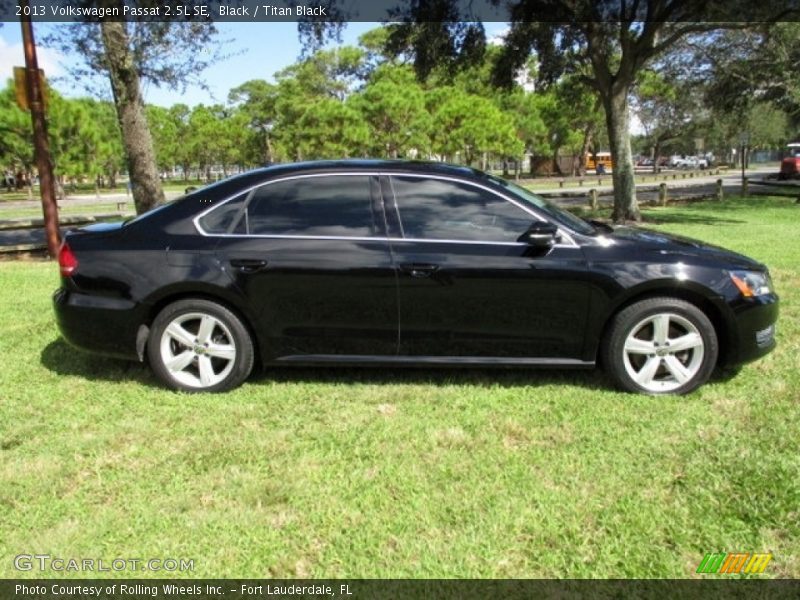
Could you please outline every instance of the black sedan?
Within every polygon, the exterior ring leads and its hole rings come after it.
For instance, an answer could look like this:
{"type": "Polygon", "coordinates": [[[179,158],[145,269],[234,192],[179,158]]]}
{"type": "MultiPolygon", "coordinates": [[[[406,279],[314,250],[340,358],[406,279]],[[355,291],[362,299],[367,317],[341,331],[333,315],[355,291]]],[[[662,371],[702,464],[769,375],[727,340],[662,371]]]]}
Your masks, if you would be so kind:
{"type": "Polygon", "coordinates": [[[734,367],[767,354],[774,346],[778,301],[766,267],[746,257],[692,240],[636,228],[616,227],[584,221],[512,183],[469,168],[434,163],[364,160],[291,164],[260,169],[202,188],[125,223],[95,225],[68,233],[60,253],[61,286],[54,295],[55,312],[63,337],[79,348],[121,358],[148,360],[158,377],[171,388],[189,391],[223,391],[242,384],[256,363],[265,366],[300,364],[595,367],[600,362],[618,385],[627,390],[651,394],[686,393],[703,384],[717,367],[734,367]]]}

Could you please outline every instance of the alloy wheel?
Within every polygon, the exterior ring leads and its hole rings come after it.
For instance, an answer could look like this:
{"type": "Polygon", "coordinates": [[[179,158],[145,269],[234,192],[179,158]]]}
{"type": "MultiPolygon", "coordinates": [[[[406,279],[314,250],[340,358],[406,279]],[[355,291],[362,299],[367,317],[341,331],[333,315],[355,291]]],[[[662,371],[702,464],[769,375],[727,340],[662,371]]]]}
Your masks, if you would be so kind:
{"type": "Polygon", "coordinates": [[[170,375],[179,383],[192,388],[202,389],[211,387],[220,383],[230,374],[236,362],[237,350],[235,340],[228,327],[219,319],[209,314],[201,312],[183,313],[173,319],[164,330],[160,342],[160,359],[170,375]]]}
{"type": "Polygon", "coordinates": [[[639,386],[648,392],[655,393],[671,392],[685,385],[695,377],[702,367],[705,350],[704,340],[697,326],[684,317],[674,313],[657,313],[641,320],[631,329],[625,340],[623,347],[623,362],[629,377],[639,386]]]}

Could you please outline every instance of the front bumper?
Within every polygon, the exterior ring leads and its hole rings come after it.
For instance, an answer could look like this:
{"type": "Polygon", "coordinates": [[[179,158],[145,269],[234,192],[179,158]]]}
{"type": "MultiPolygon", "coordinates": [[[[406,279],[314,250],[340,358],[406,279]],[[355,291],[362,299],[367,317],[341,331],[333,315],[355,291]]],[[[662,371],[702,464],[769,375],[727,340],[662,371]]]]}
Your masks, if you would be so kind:
{"type": "Polygon", "coordinates": [[[776,324],[779,312],[778,296],[774,293],[756,298],[743,300],[733,307],[734,311],[734,328],[732,334],[734,343],[727,349],[726,358],[726,366],[737,366],[760,358],[772,351],[776,345],[776,324]]]}
{"type": "Polygon", "coordinates": [[[60,288],[53,293],[53,305],[58,327],[65,340],[72,345],[84,351],[133,360],[137,360],[136,337],[140,321],[139,308],[133,301],[122,299],[88,295],[60,288]]]}

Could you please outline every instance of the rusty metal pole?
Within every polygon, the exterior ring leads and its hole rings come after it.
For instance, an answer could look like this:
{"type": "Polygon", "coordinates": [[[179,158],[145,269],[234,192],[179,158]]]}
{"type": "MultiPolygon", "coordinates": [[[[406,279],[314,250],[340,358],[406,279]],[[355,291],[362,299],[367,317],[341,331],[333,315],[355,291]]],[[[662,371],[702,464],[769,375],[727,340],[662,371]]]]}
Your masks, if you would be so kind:
{"type": "MultiPolygon", "coordinates": [[[[39,175],[39,182],[48,252],[51,258],[57,258],[60,242],[60,233],[58,227],[58,217],[56,200],[54,190],[54,181],[43,99],[31,19],[23,14],[20,18],[25,57],[26,75],[26,92],[32,120],[35,158],[39,175]]],[[[28,0],[23,0],[22,6],[28,7],[28,0]]]]}

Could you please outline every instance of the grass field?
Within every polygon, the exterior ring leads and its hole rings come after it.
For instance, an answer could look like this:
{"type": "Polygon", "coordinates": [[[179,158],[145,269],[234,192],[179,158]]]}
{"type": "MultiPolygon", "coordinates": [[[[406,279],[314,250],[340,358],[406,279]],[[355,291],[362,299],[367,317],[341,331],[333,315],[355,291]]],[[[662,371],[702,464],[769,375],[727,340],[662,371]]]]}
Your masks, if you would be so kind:
{"type": "MultiPolygon", "coordinates": [[[[800,578],[800,206],[783,199],[753,199],[646,210],[653,227],[697,237],[747,253],[769,264],[782,301],[778,350],[727,381],[715,381],[688,397],[650,398],[615,392],[599,372],[403,370],[280,370],[257,376],[229,395],[186,395],[163,390],[145,366],[88,356],[71,349],[58,337],[49,295],[58,283],[54,264],[0,261],[0,577],[60,575],[13,570],[14,555],[44,553],[60,557],[194,559],[194,570],[168,576],[295,577],[692,577],[705,552],[768,551],[775,555],[764,576],[800,578]]],[[[164,576],[163,572],[137,572],[135,576],[164,576]]]]}

